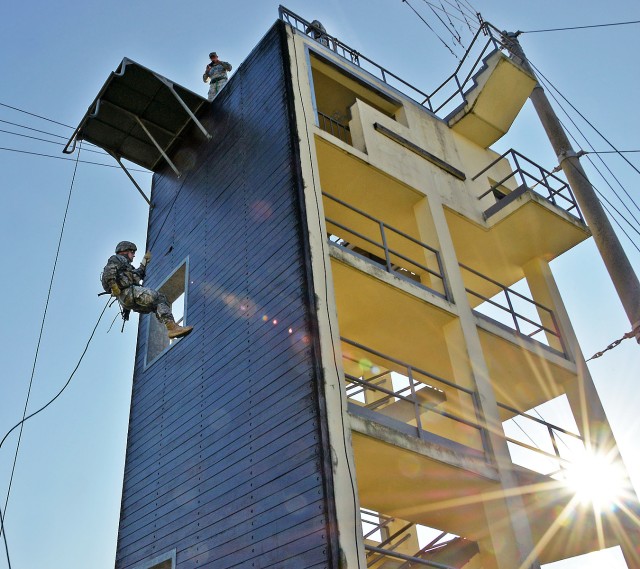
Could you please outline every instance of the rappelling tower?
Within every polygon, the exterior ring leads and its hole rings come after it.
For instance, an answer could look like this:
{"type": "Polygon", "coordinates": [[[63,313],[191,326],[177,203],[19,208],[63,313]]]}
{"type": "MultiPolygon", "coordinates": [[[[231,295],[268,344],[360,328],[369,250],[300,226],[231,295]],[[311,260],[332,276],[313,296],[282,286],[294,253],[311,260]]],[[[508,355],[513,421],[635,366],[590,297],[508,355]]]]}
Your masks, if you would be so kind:
{"type": "Polygon", "coordinates": [[[620,465],[616,444],[548,263],[591,236],[566,181],[514,150],[501,155],[490,149],[508,130],[537,82],[507,52],[499,34],[487,24],[476,38],[479,65],[467,79],[454,75],[433,93],[423,93],[329,34],[308,34],[310,23],[281,7],[281,18],[265,35],[212,103],[128,59],[108,79],[77,131],[77,136],[154,171],[148,234],[155,251],[147,285],[163,290],[194,333],[170,344],[151,315],[140,318],[116,565],[118,569],[189,569],[197,567],[387,568],[428,567],[501,568],[531,567],[619,544],[630,567],[640,568],[637,498],[629,485],[618,510],[597,512],[577,499],[565,481],[573,463],[594,451],[620,465]],[[546,420],[540,410],[549,402],[566,406],[567,425],[546,420]]]}

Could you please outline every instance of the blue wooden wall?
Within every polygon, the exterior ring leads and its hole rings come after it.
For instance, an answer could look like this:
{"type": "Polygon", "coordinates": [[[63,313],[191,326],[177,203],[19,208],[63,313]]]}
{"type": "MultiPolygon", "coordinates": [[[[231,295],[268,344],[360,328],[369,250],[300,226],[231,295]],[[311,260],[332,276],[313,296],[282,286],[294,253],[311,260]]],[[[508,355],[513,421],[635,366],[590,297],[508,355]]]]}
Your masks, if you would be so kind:
{"type": "Polygon", "coordinates": [[[189,269],[187,320],[196,330],[145,368],[145,354],[150,315],[141,317],[134,377],[116,568],[126,569],[176,548],[178,569],[241,567],[313,568],[338,567],[331,473],[326,433],[306,229],[303,210],[297,134],[291,119],[291,88],[283,25],[279,21],[264,37],[201,119],[214,138],[208,142],[195,130],[188,132],[172,157],[184,173],[180,180],[167,168],[154,175],[148,242],[154,255],[148,271],[147,285],[157,286],[188,257],[189,269]]]}

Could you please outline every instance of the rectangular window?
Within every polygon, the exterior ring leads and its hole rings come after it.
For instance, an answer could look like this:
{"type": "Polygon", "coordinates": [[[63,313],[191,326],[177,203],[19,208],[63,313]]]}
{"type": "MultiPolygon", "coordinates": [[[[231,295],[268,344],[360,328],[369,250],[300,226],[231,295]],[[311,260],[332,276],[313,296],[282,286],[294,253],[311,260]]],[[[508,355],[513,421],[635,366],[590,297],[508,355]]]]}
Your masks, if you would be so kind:
{"type": "MultiPolygon", "coordinates": [[[[186,307],[188,276],[188,257],[160,286],[157,290],[166,296],[170,305],[176,323],[184,326],[187,313],[187,305],[186,307]]],[[[154,315],[149,315],[149,323],[146,361],[146,365],[150,365],[154,361],[172,345],[180,341],[177,339],[169,340],[166,328],[154,315]]]]}
{"type": "Polygon", "coordinates": [[[173,550],[166,552],[148,560],[142,562],[131,569],[175,569],[176,565],[176,551],[174,548],[173,550]]]}

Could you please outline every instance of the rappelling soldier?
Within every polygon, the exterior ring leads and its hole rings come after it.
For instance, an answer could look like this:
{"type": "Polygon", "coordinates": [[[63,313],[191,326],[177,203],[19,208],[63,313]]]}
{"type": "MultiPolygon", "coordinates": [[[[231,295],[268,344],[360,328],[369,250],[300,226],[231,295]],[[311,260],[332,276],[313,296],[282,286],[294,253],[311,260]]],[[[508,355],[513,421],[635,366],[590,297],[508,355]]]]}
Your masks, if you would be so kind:
{"type": "Polygon", "coordinates": [[[123,241],[116,246],[115,254],[110,257],[102,273],[101,280],[104,291],[116,297],[125,311],[132,311],[145,314],[154,312],[156,316],[167,328],[169,338],[177,338],[188,335],[192,330],[192,326],[182,327],[175,322],[167,297],[162,293],[142,285],[147,265],[151,258],[151,253],[147,251],[138,269],[134,268],[132,264],[137,248],[133,242],[123,241]]]}

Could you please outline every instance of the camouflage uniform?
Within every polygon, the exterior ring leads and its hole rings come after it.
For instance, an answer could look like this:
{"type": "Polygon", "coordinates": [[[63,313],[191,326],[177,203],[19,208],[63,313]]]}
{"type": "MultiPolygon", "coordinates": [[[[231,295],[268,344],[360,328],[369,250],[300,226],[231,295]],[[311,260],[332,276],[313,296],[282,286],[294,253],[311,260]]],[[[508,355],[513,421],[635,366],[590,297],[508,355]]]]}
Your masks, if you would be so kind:
{"type": "Polygon", "coordinates": [[[164,324],[174,321],[169,302],[165,295],[153,289],[141,286],[146,270],[145,265],[141,264],[139,268],[134,268],[127,257],[116,253],[110,257],[104,268],[101,281],[105,291],[110,293],[113,283],[117,284],[121,292],[117,297],[119,302],[124,308],[140,313],[148,313],[155,312],[157,318],[164,324]]]}
{"type": "Polygon", "coordinates": [[[218,60],[215,64],[213,62],[207,66],[205,73],[203,75],[203,81],[210,84],[208,95],[208,100],[213,101],[215,97],[221,90],[228,81],[227,72],[232,70],[232,66],[227,62],[218,60]]]}

